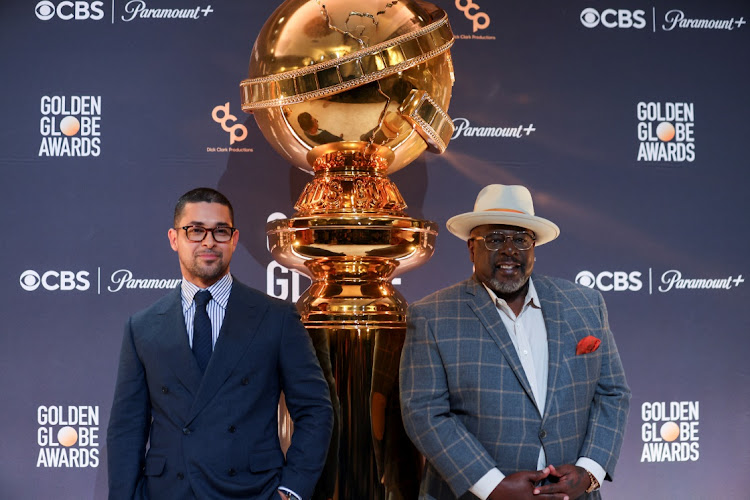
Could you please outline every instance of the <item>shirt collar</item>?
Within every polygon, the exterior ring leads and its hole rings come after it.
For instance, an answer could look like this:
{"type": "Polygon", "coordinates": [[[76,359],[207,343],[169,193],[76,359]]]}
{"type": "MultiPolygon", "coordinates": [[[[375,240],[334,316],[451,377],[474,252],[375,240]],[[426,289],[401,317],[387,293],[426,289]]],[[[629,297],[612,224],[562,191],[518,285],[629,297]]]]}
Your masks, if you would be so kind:
{"type": "MultiPolygon", "coordinates": [[[[529,306],[537,309],[541,308],[539,299],[532,279],[530,276],[528,281],[529,285],[522,310],[529,306]]],[[[502,305],[509,309],[504,299],[498,297],[486,284],[482,283],[485,289],[488,293],[493,303],[498,306],[502,305]]]]}
{"type": "MultiPolygon", "coordinates": [[[[212,300],[217,302],[223,309],[226,309],[233,281],[232,274],[228,273],[218,281],[206,289],[211,293],[212,300]]],[[[183,277],[181,284],[181,290],[183,310],[189,309],[193,304],[195,294],[202,290],[196,285],[190,282],[183,277]]]]}

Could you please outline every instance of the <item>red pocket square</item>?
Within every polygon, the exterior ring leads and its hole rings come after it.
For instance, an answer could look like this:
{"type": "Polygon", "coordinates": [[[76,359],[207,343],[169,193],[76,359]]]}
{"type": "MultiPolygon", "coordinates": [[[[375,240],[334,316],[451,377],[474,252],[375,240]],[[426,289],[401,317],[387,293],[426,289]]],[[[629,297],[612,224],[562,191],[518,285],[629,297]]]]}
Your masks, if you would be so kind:
{"type": "Polygon", "coordinates": [[[590,335],[580,340],[576,348],[576,355],[587,354],[596,351],[600,346],[602,340],[590,335]]]}

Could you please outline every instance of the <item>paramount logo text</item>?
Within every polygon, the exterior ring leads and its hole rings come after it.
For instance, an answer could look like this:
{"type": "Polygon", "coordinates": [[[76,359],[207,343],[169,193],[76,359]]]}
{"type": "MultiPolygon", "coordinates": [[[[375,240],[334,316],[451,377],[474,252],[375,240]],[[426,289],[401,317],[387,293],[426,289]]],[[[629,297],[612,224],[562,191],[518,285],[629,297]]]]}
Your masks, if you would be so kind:
{"type": "Polygon", "coordinates": [[[675,289],[702,289],[706,290],[715,289],[724,289],[728,290],[739,285],[745,281],[740,273],[736,278],[730,276],[723,278],[708,279],[702,278],[683,278],[681,272],[677,270],[670,270],[662,274],[661,278],[662,284],[658,289],[662,292],[666,292],[675,289]]]}
{"type": "Polygon", "coordinates": [[[453,121],[455,127],[453,135],[451,139],[454,140],[462,136],[469,137],[492,137],[515,138],[522,138],[528,136],[536,130],[533,124],[527,126],[519,125],[515,127],[473,127],[467,118],[455,118],[453,121]]]}
{"type": "Polygon", "coordinates": [[[213,10],[210,4],[202,9],[199,5],[193,8],[148,8],[145,0],[130,0],[125,6],[125,14],[120,18],[125,22],[130,22],[137,18],[142,19],[192,19],[197,20],[208,16],[213,10]]]}
{"type": "Polygon", "coordinates": [[[681,29],[696,29],[719,30],[725,30],[730,31],[739,28],[746,23],[743,16],[738,19],[733,18],[727,19],[691,19],[686,17],[683,11],[675,9],[668,11],[665,15],[665,21],[661,28],[665,31],[671,31],[676,28],[681,29]]]}
{"type": "Polygon", "coordinates": [[[117,292],[123,289],[172,289],[178,286],[182,279],[150,279],[152,278],[140,279],[134,278],[131,271],[125,269],[121,269],[112,273],[110,280],[112,284],[106,288],[111,292],[117,292]]]}

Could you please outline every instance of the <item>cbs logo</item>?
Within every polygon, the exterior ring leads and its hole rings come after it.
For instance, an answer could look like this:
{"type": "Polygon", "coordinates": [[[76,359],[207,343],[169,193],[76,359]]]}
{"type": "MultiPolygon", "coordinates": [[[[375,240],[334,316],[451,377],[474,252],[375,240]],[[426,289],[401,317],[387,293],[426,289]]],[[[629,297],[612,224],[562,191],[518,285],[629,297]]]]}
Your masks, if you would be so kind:
{"type": "Polygon", "coordinates": [[[586,8],[581,12],[580,17],[581,23],[588,28],[594,28],[600,24],[605,27],[610,28],[631,28],[641,29],[646,26],[645,11],[641,10],[636,10],[632,11],[624,9],[606,9],[599,13],[595,8],[586,8]]]}
{"type": "Polygon", "coordinates": [[[65,0],[55,5],[51,0],[42,0],[36,4],[35,11],[37,18],[44,21],[49,20],[56,16],[63,20],[84,20],[88,19],[95,20],[99,20],[104,19],[103,2],[98,0],[90,3],[83,0],[79,0],[73,1],[65,0]]]}
{"type": "Polygon", "coordinates": [[[455,5],[457,9],[463,12],[466,18],[473,22],[473,32],[477,32],[478,30],[485,29],[490,25],[490,17],[485,13],[479,12],[480,6],[474,3],[473,0],[466,0],[465,4],[460,0],[455,0],[455,5]],[[476,13],[472,13],[471,11],[477,11],[476,13]]]}
{"type": "Polygon", "coordinates": [[[628,273],[620,271],[611,272],[607,271],[603,271],[596,275],[589,271],[580,271],[575,278],[575,283],[591,288],[595,288],[601,291],[639,291],[643,286],[641,279],[641,272],[635,271],[628,273]]]}
{"type": "Polygon", "coordinates": [[[20,286],[27,291],[33,291],[37,289],[41,286],[45,289],[51,291],[61,290],[64,291],[74,290],[84,291],[90,289],[90,283],[88,279],[89,271],[80,271],[76,273],[69,271],[47,271],[40,276],[38,273],[32,270],[27,270],[22,273],[20,277],[20,286]]]}

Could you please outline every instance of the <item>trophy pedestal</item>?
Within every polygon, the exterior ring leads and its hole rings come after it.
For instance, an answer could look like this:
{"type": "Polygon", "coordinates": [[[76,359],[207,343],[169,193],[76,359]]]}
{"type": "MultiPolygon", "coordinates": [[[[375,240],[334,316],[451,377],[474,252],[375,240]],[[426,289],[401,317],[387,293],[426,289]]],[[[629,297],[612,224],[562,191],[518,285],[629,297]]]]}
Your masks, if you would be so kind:
{"type": "Polygon", "coordinates": [[[303,322],[310,333],[330,388],[335,414],[334,437],[315,498],[366,499],[417,498],[420,457],[405,433],[401,419],[398,392],[398,369],[406,328],[406,301],[391,283],[392,276],[428,261],[433,252],[437,230],[435,223],[409,218],[402,213],[406,206],[395,187],[384,174],[388,160],[358,151],[338,151],[320,157],[315,163],[315,177],[307,186],[296,206],[298,217],[272,221],[267,226],[270,251],[278,262],[310,276],[313,282],[297,303],[303,322]]]}

